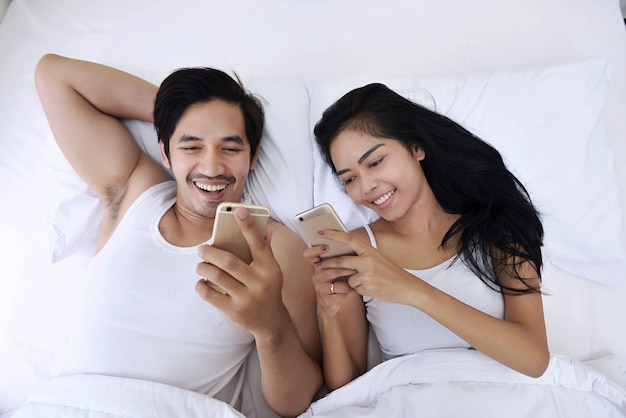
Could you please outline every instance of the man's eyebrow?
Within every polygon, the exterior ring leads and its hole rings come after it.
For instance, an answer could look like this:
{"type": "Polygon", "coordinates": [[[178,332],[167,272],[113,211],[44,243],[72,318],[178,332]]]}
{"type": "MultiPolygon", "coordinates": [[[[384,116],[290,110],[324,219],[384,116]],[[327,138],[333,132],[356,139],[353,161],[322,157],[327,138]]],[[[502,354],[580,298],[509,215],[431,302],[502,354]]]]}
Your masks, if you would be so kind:
{"type": "Polygon", "coordinates": [[[240,145],[244,146],[245,144],[243,139],[238,135],[233,135],[231,136],[227,136],[222,139],[223,142],[233,142],[239,145],[240,145]]]}
{"type": "Polygon", "coordinates": [[[179,143],[185,143],[189,142],[200,141],[200,140],[201,139],[196,136],[187,134],[183,134],[178,140],[179,143]]]}
{"type": "MultiPolygon", "coordinates": [[[[376,145],[375,145],[366,151],[358,160],[358,164],[362,164],[371,154],[379,148],[385,145],[384,143],[380,143],[376,145]]],[[[348,169],[344,169],[344,170],[337,171],[336,175],[339,176],[348,171],[350,171],[348,169]]]]}
{"type": "MultiPolygon", "coordinates": [[[[187,143],[192,142],[201,141],[201,138],[197,137],[198,136],[188,134],[184,134],[179,138],[178,142],[181,143],[187,143]]],[[[232,136],[227,136],[223,138],[222,139],[223,142],[230,142],[235,143],[239,145],[245,145],[244,140],[238,135],[230,135],[232,136]]]]}

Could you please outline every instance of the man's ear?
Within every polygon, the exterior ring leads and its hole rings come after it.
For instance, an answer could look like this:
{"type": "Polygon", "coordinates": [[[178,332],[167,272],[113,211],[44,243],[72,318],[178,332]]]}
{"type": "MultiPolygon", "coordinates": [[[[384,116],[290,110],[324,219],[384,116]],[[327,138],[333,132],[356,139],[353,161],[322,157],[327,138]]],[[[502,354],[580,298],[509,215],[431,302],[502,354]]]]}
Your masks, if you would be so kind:
{"type": "Polygon", "coordinates": [[[166,154],[165,152],[164,143],[163,141],[159,141],[159,145],[161,158],[163,164],[166,168],[171,169],[171,165],[169,159],[166,154]]]}
{"type": "Polygon", "coordinates": [[[251,160],[250,167],[250,171],[254,170],[254,169],[256,166],[259,154],[260,154],[260,143],[259,146],[257,146],[256,150],[251,160]]]}

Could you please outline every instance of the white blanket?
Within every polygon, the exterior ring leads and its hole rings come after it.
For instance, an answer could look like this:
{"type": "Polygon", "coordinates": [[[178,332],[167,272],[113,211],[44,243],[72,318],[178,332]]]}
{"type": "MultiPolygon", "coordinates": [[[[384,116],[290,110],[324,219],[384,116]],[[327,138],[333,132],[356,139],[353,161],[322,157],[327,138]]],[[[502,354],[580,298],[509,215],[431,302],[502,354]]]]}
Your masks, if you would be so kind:
{"type": "Polygon", "coordinates": [[[543,376],[537,379],[530,378],[505,367],[474,350],[458,350],[454,349],[426,352],[386,361],[359,378],[312,404],[301,417],[397,417],[455,417],[472,418],[505,417],[509,418],[522,417],[570,418],[585,417],[626,417],[626,390],[590,366],[561,356],[552,355],[549,367],[543,376]]]}
{"type": "MultiPolygon", "coordinates": [[[[548,370],[542,377],[535,379],[522,375],[473,350],[448,349],[431,351],[389,360],[377,366],[361,377],[312,404],[301,417],[353,418],[358,417],[439,417],[488,418],[492,417],[573,418],[585,417],[602,418],[626,418],[626,389],[591,366],[562,356],[552,355],[548,370]]],[[[225,403],[195,392],[148,381],[99,375],[81,374],[50,379],[30,395],[25,403],[9,417],[14,418],[32,418],[51,417],[84,418],[212,417],[239,418],[244,416],[225,403]]]]}
{"type": "Polygon", "coordinates": [[[239,418],[245,417],[227,404],[203,394],[166,385],[148,381],[108,376],[80,374],[50,379],[37,390],[30,394],[26,402],[9,417],[14,418],[36,418],[53,417],[76,418],[145,418],[151,417],[166,418],[204,418],[208,417],[239,418]]]}

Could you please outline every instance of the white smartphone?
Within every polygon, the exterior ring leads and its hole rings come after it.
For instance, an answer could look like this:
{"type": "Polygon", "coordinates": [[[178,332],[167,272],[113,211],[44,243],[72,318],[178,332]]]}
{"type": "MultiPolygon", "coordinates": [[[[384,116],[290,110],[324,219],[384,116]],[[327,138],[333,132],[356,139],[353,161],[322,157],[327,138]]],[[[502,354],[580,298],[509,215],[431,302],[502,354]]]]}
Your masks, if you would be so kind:
{"type": "Polygon", "coordinates": [[[218,205],[214,223],[212,236],[208,243],[216,247],[230,252],[248,264],[252,261],[252,256],[247,242],[234,217],[234,212],[237,207],[243,207],[247,209],[250,216],[254,219],[255,223],[264,236],[270,213],[268,208],[264,206],[251,204],[228,202],[223,202],[218,205]]]}
{"type": "Polygon", "coordinates": [[[335,230],[348,232],[343,223],[330,204],[326,203],[321,204],[296,215],[295,214],[294,221],[298,231],[307,244],[311,246],[323,245],[327,245],[329,249],[321,258],[329,258],[342,255],[355,255],[355,253],[348,245],[332,240],[324,238],[317,233],[320,230],[335,230]]]}

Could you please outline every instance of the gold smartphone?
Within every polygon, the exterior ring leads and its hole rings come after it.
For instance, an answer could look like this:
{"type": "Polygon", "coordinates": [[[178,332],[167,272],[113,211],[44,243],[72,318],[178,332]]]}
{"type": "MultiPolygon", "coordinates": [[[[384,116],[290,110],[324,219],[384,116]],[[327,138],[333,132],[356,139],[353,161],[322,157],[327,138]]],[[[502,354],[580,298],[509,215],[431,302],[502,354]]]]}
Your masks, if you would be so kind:
{"type": "Polygon", "coordinates": [[[295,214],[294,221],[298,231],[301,236],[309,246],[327,245],[329,249],[321,258],[329,258],[344,255],[355,255],[355,252],[346,244],[325,238],[319,235],[316,231],[323,230],[335,230],[348,232],[343,223],[330,204],[326,203],[321,204],[296,215],[295,214]]]}
{"type": "Polygon", "coordinates": [[[212,237],[208,243],[216,247],[230,252],[248,264],[252,261],[252,257],[249,246],[234,217],[234,212],[237,207],[242,207],[246,208],[260,231],[264,235],[270,215],[270,211],[267,207],[259,205],[229,202],[223,202],[218,205],[214,223],[212,237]]]}

